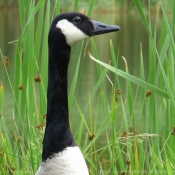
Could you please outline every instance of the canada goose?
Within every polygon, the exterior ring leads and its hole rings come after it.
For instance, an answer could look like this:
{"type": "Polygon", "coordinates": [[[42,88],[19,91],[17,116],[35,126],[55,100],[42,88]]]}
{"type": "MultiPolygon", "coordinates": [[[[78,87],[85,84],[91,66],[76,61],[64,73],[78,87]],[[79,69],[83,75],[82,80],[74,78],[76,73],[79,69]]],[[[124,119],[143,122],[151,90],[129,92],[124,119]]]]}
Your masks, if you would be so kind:
{"type": "Polygon", "coordinates": [[[88,169],[82,154],[73,137],[70,129],[69,122],[68,105],[67,82],[67,73],[70,56],[71,49],[71,45],[76,42],[82,40],[91,36],[100,34],[107,33],[120,30],[118,26],[110,25],[103,24],[93,20],[82,14],[75,12],[68,13],[63,13],[57,16],[53,21],[50,28],[48,39],[49,54],[48,59],[48,78],[47,101],[47,110],[46,125],[44,137],[43,141],[42,162],[36,174],[37,175],[57,175],[55,174],[64,175],[89,175],[88,169]]]}

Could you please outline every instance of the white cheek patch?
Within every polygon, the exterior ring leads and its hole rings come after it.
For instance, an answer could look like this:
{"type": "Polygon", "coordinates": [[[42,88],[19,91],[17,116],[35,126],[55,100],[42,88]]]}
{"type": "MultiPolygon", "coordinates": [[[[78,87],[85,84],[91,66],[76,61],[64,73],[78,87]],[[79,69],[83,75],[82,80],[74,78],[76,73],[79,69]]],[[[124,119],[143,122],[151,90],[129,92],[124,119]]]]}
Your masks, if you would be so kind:
{"type": "Polygon", "coordinates": [[[65,35],[67,44],[69,45],[73,44],[73,43],[84,39],[90,37],[84,33],[70,22],[68,20],[64,19],[62,20],[60,20],[56,25],[56,27],[61,29],[62,33],[65,35]]]}

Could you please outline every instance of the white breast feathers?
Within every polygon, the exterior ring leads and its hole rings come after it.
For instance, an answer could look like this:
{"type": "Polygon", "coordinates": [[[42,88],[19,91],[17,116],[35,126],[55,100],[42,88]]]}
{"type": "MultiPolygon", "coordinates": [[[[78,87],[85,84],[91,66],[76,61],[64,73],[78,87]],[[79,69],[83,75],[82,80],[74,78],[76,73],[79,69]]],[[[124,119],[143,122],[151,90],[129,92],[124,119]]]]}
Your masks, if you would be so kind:
{"type": "Polygon", "coordinates": [[[48,158],[46,161],[42,162],[37,172],[36,171],[36,175],[89,175],[89,174],[86,163],[80,150],[79,147],[75,146],[76,147],[68,147],[64,150],[62,152],[56,153],[55,154],[52,158],[48,158]]]}

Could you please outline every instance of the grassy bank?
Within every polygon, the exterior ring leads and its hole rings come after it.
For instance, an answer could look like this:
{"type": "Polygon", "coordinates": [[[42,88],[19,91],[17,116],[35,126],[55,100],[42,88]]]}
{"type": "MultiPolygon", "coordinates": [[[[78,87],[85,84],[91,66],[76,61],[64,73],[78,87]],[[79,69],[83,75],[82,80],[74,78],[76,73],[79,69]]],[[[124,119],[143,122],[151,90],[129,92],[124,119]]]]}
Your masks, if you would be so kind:
{"type": "MultiPolygon", "coordinates": [[[[129,68],[124,57],[120,58],[118,53],[111,40],[110,42],[111,60],[110,65],[100,61],[94,40],[91,38],[89,43],[93,51],[88,56],[96,62],[96,67],[98,74],[98,80],[95,85],[93,91],[87,94],[87,107],[89,111],[89,122],[85,118],[84,113],[79,104],[76,98],[76,89],[79,85],[79,80],[81,69],[81,59],[84,55],[86,46],[86,42],[82,42],[73,78],[69,92],[69,109],[76,108],[78,112],[77,127],[72,129],[75,139],[82,150],[88,164],[90,174],[141,174],[174,174],[175,170],[175,149],[174,145],[175,127],[175,119],[174,115],[175,103],[174,96],[175,98],[174,60],[175,56],[174,31],[175,4],[174,0],[169,0],[159,1],[156,12],[157,18],[161,16],[161,35],[158,39],[157,32],[157,23],[151,24],[152,0],[148,1],[147,8],[148,13],[146,17],[139,0],[133,0],[133,8],[137,11],[141,18],[149,36],[149,58],[144,58],[142,54],[143,49],[140,43],[140,67],[140,77],[135,77],[129,74],[129,68]],[[113,95],[109,100],[104,81],[108,71],[112,71],[115,76],[114,82],[111,82],[111,91],[113,95]],[[149,59],[149,75],[147,80],[145,74],[143,59],[149,59]],[[117,69],[117,64],[119,60],[125,62],[125,70],[121,70],[117,69]],[[121,88],[121,76],[126,82],[126,90],[121,88]],[[105,144],[99,148],[98,143],[99,139],[105,140],[105,144]],[[103,115],[103,119],[99,125],[97,121],[100,115],[103,115]],[[101,133],[105,133],[105,137],[101,138],[101,133]],[[140,102],[138,110],[137,106],[137,101],[140,102]],[[120,121],[118,115],[123,115],[120,121]],[[92,101],[96,95],[96,102],[92,101]],[[92,116],[94,109],[96,114],[92,116]],[[120,122],[121,126],[116,126],[120,122]],[[138,113],[140,117],[138,121],[138,113]]],[[[32,1],[19,0],[18,3],[20,16],[21,34],[18,40],[17,45],[15,59],[15,83],[11,84],[11,80],[8,74],[8,60],[3,58],[3,53],[0,53],[12,93],[14,102],[14,109],[7,109],[12,111],[12,116],[10,116],[10,127],[15,129],[11,131],[8,123],[3,115],[3,107],[4,95],[3,82],[0,81],[0,174],[34,174],[36,171],[41,161],[42,141],[44,131],[46,110],[47,66],[47,37],[51,19],[61,11],[63,4],[58,0],[54,4],[49,1],[41,0],[36,2],[32,1]]],[[[91,0],[86,9],[86,15],[91,16],[96,1],[91,0]]],[[[78,0],[74,0],[72,10],[76,11],[82,4],[78,0]]],[[[74,120],[75,116],[71,116],[71,124],[74,120]]]]}

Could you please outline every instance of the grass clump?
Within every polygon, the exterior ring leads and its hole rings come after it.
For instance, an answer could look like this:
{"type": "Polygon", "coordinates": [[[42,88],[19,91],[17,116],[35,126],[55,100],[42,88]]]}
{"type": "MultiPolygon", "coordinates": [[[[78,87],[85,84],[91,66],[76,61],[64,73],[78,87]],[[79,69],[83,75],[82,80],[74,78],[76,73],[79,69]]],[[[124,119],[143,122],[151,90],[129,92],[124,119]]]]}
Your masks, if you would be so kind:
{"type": "MultiPolygon", "coordinates": [[[[75,113],[79,118],[79,122],[74,126],[74,116],[71,117],[72,130],[77,143],[81,148],[88,164],[90,173],[95,175],[104,174],[157,174],[161,173],[172,174],[175,170],[173,163],[175,159],[174,137],[175,133],[175,120],[174,115],[175,103],[174,99],[175,95],[174,69],[175,47],[173,38],[174,34],[174,21],[175,4],[174,0],[159,1],[159,8],[157,8],[157,20],[161,15],[161,35],[158,39],[157,30],[157,23],[152,24],[150,19],[151,15],[151,0],[148,1],[148,16],[145,16],[142,5],[139,0],[133,0],[133,4],[141,18],[149,36],[149,70],[145,70],[142,52],[144,49],[140,43],[140,73],[139,77],[132,76],[129,72],[129,68],[124,57],[120,58],[116,53],[112,41],[109,42],[111,54],[111,63],[107,64],[101,61],[96,46],[95,41],[91,37],[90,42],[92,50],[89,54],[90,58],[97,62],[96,67],[98,77],[92,92],[86,95],[87,99],[85,107],[81,109],[81,104],[77,99],[76,91],[79,84],[79,79],[82,61],[80,58],[84,56],[85,42],[80,43],[80,52],[77,61],[75,70],[69,92],[69,108],[73,115],[76,107],[75,113]],[[103,80],[107,77],[111,85],[110,96],[103,80]],[[117,63],[122,60],[125,65],[125,70],[118,70],[117,63]],[[108,71],[112,71],[115,76],[114,80],[111,81],[108,76],[108,71]],[[84,114],[84,110],[88,110],[89,114],[89,119],[84,114]],[[122,79],[126,81],[123,89],[122,79]],[[148,79],[145,73],[145,71],[149,72],[148,79]],[[103,139],[103,145],[98,143],[103,139]]],[[[15,81],[12,85],[6,66],[3,67],[6,72],[8,81],[13,95],[14,105],[10,119],[10,127],[3,113],[3,107],[4,95],[3,82],[0,82],[0,173],[5,174],[34,174],[39,166],[41,159],[42,141],[45,123],[46,107],[47,69],[47,37],[49,28],[51,21],[55,15],[60,13],[61,2],[57,0],[54,4],[49,1],[42,0],[38,1],[33,1],[18,0],[19,7],[21,31],[18,41],[15,58],[15,81]],[[14,128],[12,132],[10,128],[14,128]]],[[[91,0],[87,14],[91,15],[95,1],[91,0]]],[[[75,0],[73,10],[77,10],[79,6],[79,1],[75,0]]],[[[3,54],[1,53],[2,60],[5,65],[3,54]]]]}

